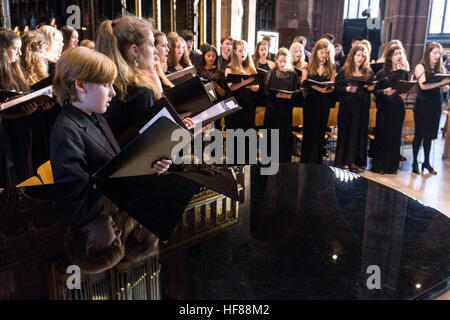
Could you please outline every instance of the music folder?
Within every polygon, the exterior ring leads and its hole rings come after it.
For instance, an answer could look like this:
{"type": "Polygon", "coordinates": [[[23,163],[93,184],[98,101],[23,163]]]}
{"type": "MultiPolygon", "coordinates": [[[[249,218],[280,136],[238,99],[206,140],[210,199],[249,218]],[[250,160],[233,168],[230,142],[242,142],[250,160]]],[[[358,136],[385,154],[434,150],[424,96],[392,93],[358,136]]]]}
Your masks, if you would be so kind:
{"type": "Polygon", "coordinates": [[[191,118],[194,122],[193,126],[189,127],[189,130],[200,124],[205,125],[223,117],[225,117],[238,111],[243,109],[238,105],[237,101],[232,97],[231,98],[221,101],[202,112],[191,118]]]}
{"type": "Polygon", "coordinates": [[[11,95],[10,100],[0,103],[0,116],[8,117],[17,116],[17,117],[22,116],[28,115],[32,113],[36,110],[36,107],[31,105],[31,103],[40,103],[53,101],[53,90],[51,85],[42,89],[23,95],[11,95]]]}
{"type": "Polygon", "coordinates": [[[382,69],[383,69],[384,65],[384,63],[371,63],[370,66],[372,70],[375,75],[382,69]]]}
{"type": "Polygon", "coordinates": [[[164,94],[168,100],[177,112],[181,114],[182,113],[191,112],[191,116],[194,116],[199,113],[210,107],[212,103],[208,94],[199,76],[197,76],[191,79],[172,88],[169,88],[164,91],[164,94]]]}
{"type": "Polygon", "coordinates": [[[12,98],[21,94],[20,92],[12,91],[8,91],[0,90],[0,103],[3,102],[4,102],[12,98]]]}
{"type": "Polygon", "coordinates": [[[272,91],[275,95],[276,93],[293,94],[299,93],[303,90],[302,89],[292,90],[286,90],[282,89],[270,88],[269,91],[272,91]]]}
{"type": "Polygon", "coordinates": [[[409,92],[416,84],[417,86],[417,81],[410,81],[402,80],[398,80],[397,82],[396,80],[392,88],[396,90],[398,94],[401,94],[409,92]]]}
{"type": "Polygon", "coordinates": [[[226,82],[230,82],[233,84],[239,83],[245,80],[247,80],[251,78],[255,78],[252,82],[248,84],[248,86],[253,85],[264,85],[265,81],[265,78],[267,74],[266,72],[259,72],[255,74],[246,75],[248,74],[237,74],[229,73],[226,78],[226,82]]]}
{"type": "Polygon", "coordinates": [[[314,85],[319,87],[324,88],[330,87],[335,85],[337,83],[330,81],[322,81],[324,82],[316,81],[311,79],[307,79],[302,82],[302,87],[307,88],[308,88],[314,85]]]}
{"type": "Polygon", "coordinates": [[[166,75],[166,76],[175,86],[184,82],[196,76],[196,71],[194,66],[189,66],[179,71],[167,74],[166,75]]]}

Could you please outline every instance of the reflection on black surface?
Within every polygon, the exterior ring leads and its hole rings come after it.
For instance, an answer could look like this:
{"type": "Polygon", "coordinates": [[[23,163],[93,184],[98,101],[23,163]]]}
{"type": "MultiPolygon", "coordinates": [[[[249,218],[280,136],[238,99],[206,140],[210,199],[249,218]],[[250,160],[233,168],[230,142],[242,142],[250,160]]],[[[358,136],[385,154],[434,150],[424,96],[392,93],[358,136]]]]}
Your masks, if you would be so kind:
{"type": "Polygon", "coordinates": [[[442,214],[396,191],[356,175],[346,176],[337,169],[316,165],[288,164],[281,165],[277,176],[260,176],[257,168],[253,166],[251,174],[251,197],[250,226],[244,224],[232,230],[168,258],[165,264],[163,287],[168,298],[207,299],[410,299],[420,296],[428,298],[434,297],[449,288],[449,283],[436,287],[444,281],[448,281],[450,274],[450,259],[449,248],[450,220],[442,214]],[[368,289],[367,282],[373,271],[368,272],[368,266],[377,265],[381,270],[380,289],[368,289]],[[179,288],[173,287],[170,272],[178,272],[176,279],[179,288]]]}
{"type": "MultiPolygon", "coordinates": [[[[156,278],[160,272],[163,278],[162,287],[165,299],[397,299],[432,298],[449,289],[450,265],[450,222],[446,216],[401,193],[359,176],[334,168],[318,165],[282,164],[276,176],[261,176],[259,167],[250,167],[250,198],[240,205],[239,214],[240,224],[230,229],[224,229],[213,237],[189,247],[182,247],[162,256],[160,265],[158,260],[152,260],[150,268],[149,257],[158,257],[158,232],[170,235],[176,222],[182,217],[184,208],[198,187],[173,174],[169,184],[161,183],[166,177],[158,177],[145,187],[143,177],[126,181],[114,179],[101,187],[102,192],[115,201],[118,207],[103,196],[101,212],[112,217],[104,220],[110,231],[120,231],[121,246],[126,250],[114,260],[112,252],[98,260],[102,270],[121,261],[115,275],[117,293],[105,287],[106,278],[90,278],[97,298],[161,298],[157,289],[150,295],[143,288],[150,283],[159,283],[156,278]],[[373,272],[367,272],[370,266],[380,267],[380,289],[369,289],[366,284],[373,272]],[[119,208],[130,210],[131,217],[119,208]]],[[[61,249],[66,233],[64,211],[68,204],[55,202],[55,196],[62,194],[88,194],[96,191],[84,182],[0,190],[0,268],[37,256],[52,259],[64,253],[61,249]]],[[[30,284],[27,292],[21,296],[37,297],[30,284]]],[[[65,261],[61,264],[66,268],[70,261],[65,261]]]]}

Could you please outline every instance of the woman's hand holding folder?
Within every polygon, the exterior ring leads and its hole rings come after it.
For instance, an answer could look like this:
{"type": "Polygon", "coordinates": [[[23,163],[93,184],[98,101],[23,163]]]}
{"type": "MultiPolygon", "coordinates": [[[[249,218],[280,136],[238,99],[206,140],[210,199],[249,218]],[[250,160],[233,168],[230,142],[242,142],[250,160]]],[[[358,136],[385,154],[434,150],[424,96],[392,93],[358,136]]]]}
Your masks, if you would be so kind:
{"type": "Polygon", "coordinates": [[[156,171],[157,175],[160,175],[166,172],[172,164],[172,161],[167,159],[163,159],[159,161],[158,161],[153,165],[153,169],[156,171]]]}

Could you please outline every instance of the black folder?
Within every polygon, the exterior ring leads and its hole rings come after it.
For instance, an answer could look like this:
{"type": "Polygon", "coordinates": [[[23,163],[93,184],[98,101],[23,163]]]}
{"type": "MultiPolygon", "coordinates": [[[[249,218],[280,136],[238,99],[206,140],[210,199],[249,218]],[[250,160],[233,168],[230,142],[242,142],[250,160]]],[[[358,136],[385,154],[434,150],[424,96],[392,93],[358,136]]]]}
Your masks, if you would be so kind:
{"type": "Polygon", "coordinates": [[[384,65],[384,63],[371,63],[370,66],[374,74],[376,74],[381,70],[383,69],[384,65]]]}
{"type": "Polygon", "coordinates": [[[208,124],[223,117],[229,116],[229,115],[242,110],[242,107],[238,105],[237,101],[232,97],[221,101],[200,113],[195,116],[190,118],[194,121],[194,126],[201,122],[203,126],[204,125],[208,124]]]}
{"type": "Polygon", "coordinates": [[[181,142],[177,141],[171,141],[171,135],[175,129],[186,130],[166,117],[159,117],[155,122],[121,150],[121,152],[112,159],[93,175],[93,177],[108,178],[137,176],[154,174],[153,164],[158,160],[163,159],[171,159],[171,152],[174,147],[181,142]]]}
{"type": "Polygon", "coordinates": [[[53,95],[53,90],[51,86],[49,86],[42,89],[29,93],[25,94],[21,94],[14,96],[10,100],[0,103],[0,117],[18,117],[28,115],[36,111],[35,107],[30,105],[30,103],[38,103],[49,102],[54,100],[53,95]]]}
{"type": "Polygon", "coordinates": [[[294,94],[299,93],[303,91],[302,89],[292,90],[286,90],[282,89],[270,88],[269,91],[272,91],[274,94],[279,93],[290,94],[294,94]]]}
{"type": "Polygon", "coordinates": [[[182,70],[167,74],[166,77],[175,85],[181,84],[182,83],[196,76],[196,71],[194,66],[190,66],[183,69],[182,70]]]}
{"type": "Polygon", "coordinates": [[[396,80],[392,88],[396,90],[398,94],[401,94],[409,92],[413,87],[417,85],[417,81],[410,81],[402,80],[398,80],[397,82],[396,80]]]}
{"type": "Polygon", "coordinates": [[[15,97],[20,95],[21,93],[14,91],[8,91],[0,90],[0,103],[3,102],[7,101],[15,97]]]}
{"type": "Polygon", "coordinates": [[[248,84],[248,86],[253,85],[264,85],[265,81],[265,76],[266,78],[267,73],[259,72],[259,73],[247,75],[239,74],[235,74],[231,73],[227,75],[226,80],[227,83],[231,82],[233,84],[239,83],[245,80],[252,78],[255,78],[252,82],[248,84]]]}
{"type": "Polygon", "coordinates": [[[174,86],[177,86],[195,77],[194,76],[194,75],[190,73],[185,74],[177,78],[170,80],[174,86]]]}
{"type": "Polygon", "coordinates": [[[169,88],[164,91],[164,94],[177,112],[182,113],[191,112],[191,117],[201,112],[210,107],[212,103],[206,90],[202,82],[198,76],[191,79],[172,88],[169,88]]]}
{"type": "Polygon", "coordinates": [[[53,81],[53,78],[51,77],[47,77],[34,84],[30,87],[30,90],[33,91],[39,90],[52,85],[53,81]]]}
{"type": "Polygon", "coordinates": [[[133,126],[129,128],[117,139],[120,146],[124,146],[131,142],[135,138],[139,135],[143,127],[153,118],[164,109],[167,111],[179,126],[187,130],[188,130],[184,123],[182,121],[173,107],[166,97],[163,97],[157,101],[153,106],[149,112],[138,122],[133,125],[133,126]]]}
{"type": "MultiPolygon", "coordinates": [[[[367,86],[371,86],[377,83],[379,81],[365,80],[361,78],[353,78],[349,80],[343,80],[342,82],[348,85],[353,86],[362,87],[367,86]]],[[[338,84],[341,81],[337,81],[338,84]]]]}
{"type": "Polygon", "coordinates": [[[314,85],[319,87],[324,88],[330,87],[336,85],[336,83],[331,81],[323,81],[325,82],[316,81],[311,79],[307,79],[302,82],[302,87],[307,88],[309,88],[314,85]]]}

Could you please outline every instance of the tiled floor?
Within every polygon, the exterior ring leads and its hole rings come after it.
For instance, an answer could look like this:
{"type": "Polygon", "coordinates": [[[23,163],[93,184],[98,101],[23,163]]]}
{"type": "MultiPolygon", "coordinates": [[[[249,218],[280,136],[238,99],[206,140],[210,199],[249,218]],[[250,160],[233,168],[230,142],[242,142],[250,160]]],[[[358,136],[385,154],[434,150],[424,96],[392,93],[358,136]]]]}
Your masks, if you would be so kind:
{"type": "MultiPolygon", "coordinates": [[[[401,163],[401,167],[396,174],[378,174],[368,171],[361,174],[362,176],[393,188],[410,196],[440,211],[450,218],[450,159],[442,160],[442,155],[445,141],[440,134],[438,139],[434,140],[430,158],[431,164],[438,174],[434,175],[427,173],[418,175],[411,172],[412,168],[412,150],[410,146],[403,150],[403,156],[407,158],[407,161],[401,163]]],[[[423,151],[421,150],[419,156],[419,163],[423,156],[423,151]]]]}

